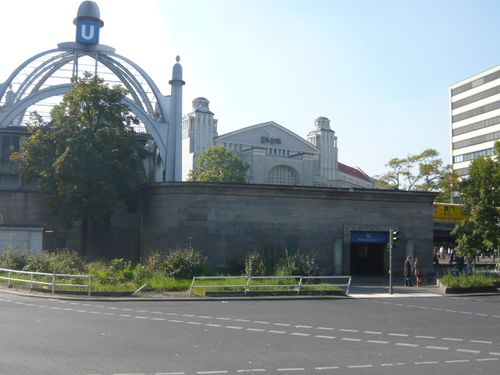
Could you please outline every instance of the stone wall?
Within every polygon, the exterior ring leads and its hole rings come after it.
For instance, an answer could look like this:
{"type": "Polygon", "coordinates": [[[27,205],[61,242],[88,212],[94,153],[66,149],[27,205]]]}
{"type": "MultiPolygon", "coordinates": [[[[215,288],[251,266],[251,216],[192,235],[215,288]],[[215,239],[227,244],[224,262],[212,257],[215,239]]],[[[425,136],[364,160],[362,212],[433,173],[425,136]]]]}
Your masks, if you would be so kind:
{"type": "MultiPolygon", "coordinates": [[[[221,266],[227,263],[231,253],[269,248],[297,248],[302,251],[319,253],[323,262],[333,270],[337,266],[337,273],[350,273],[350,231],[388,231],[392,227],[400,228],[400,241],[393,254],[394,274],[400,273],[407,253],[421,256],[429,268],[432,251],[433,224],[432,219],[434,194],[426,193],[374,190],[272,186],[268,185],[230,185],[183,183],[149,185],[143,191],[141,221],[141,252],[143,256],[154,250],[165,251],[170,248],[191,246],[204,252],[212,265],[221,266]],[[335,245],[341,252],[341,265],[334,264],[335,245]]],[[[387,255],[384,260],[388,268],[387,255]]]]}

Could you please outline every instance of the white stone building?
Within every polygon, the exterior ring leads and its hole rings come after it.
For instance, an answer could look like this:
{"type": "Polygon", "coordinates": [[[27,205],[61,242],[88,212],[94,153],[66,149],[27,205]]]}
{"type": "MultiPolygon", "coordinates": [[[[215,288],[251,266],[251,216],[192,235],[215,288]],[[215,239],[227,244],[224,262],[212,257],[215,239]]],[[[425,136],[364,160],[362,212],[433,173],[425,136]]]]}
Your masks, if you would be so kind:
{"type": "Polygon", "coordinates": [[[468,175],[470,162],[480,156],[490,157],[494,155],[494,142],[500,139],[500,65],[456,83],[450,87],[451,109],[452,153],[452,161],[453,169],[461,178],[468,175]]]}
{"type": "Polygon", "coordinates": [[[189,171],[196,167],[197,157],[211,146],[221,146],[233,151],[250,166],[247,176],[249,183],[258,184],[264,184],[366,188],[374,188],[374,180],[358,168],[353,168],[338,162],[337,138],[334,131],[330,127],[330,120],[324,116],[316,119],[314,129],[307,136],[306,140],[282,126],[272,121],[258,124],[244,128],[219,136],[217,132],[217,121],[209,108],[209,101],[204,98],[195,98],[193,102],[193,110],[183,118],[182,142],[183,157],[182,162],[182,174],[183,180],[187,180],[189,171]]]}

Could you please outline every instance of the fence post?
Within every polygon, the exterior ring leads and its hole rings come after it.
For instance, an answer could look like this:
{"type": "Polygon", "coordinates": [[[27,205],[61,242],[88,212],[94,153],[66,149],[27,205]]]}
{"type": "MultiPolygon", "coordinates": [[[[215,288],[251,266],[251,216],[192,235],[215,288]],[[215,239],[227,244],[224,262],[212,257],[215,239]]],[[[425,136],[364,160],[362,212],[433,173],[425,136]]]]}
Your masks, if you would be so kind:
{"type": "Polygon", "coordinates": [[[33,286],[33,280],[34,274],[32,273],[30,273],[30,291],[32,290],[33,286]]]}
{"type": "Polygon", "coordinates": [[[251,275],[247,275],[245,288],[244,293],[245,296],[249,290],[249,286],[251,281],[251,275]]]}
{"type": "Polygon", "coordinates": [[[191,295],[194,283],[195,283],[196,277],[197,276],[194,276],[192,282],[191,286],[189,290],[188,297],[191,297],[191,295]]]}
{"type": "Polygon", "coordinates": [[[297,289],[297,295],[301,294],[300,293],[300,290],[302,283],[303,278],[301,275],[297,289]]]}
{"type": "Polygon", "coordinates": [[[8,287],[10,288],[12,286],[11,281],[11,272],[9,269],[8,274],[8,287]]]}
{"type": "Polygon", "coordinates": [[[52,293],[54,296],[55,292],[55,273],[53,273],[52,276],[52,293]]]}
{"type": "Polygon", "coordinates": [[[90,273],[88,276],[88,297],[92,296],[91,295],[91,282],[92,276],[90,273]]]}

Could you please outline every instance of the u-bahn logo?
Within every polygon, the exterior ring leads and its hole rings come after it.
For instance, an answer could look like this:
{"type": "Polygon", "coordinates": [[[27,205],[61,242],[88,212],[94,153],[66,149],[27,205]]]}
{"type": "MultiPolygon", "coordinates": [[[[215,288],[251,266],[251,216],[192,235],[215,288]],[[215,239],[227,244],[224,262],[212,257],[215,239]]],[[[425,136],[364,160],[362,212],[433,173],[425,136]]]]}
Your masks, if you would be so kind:
{"type": "Polygon", "coordinates": [[[77,43],[94,44],[98,44],[99,40],[99,30],[100,26],[98,20],[95,21],[91,20],[79,20],[77,23],[77,43]]]}

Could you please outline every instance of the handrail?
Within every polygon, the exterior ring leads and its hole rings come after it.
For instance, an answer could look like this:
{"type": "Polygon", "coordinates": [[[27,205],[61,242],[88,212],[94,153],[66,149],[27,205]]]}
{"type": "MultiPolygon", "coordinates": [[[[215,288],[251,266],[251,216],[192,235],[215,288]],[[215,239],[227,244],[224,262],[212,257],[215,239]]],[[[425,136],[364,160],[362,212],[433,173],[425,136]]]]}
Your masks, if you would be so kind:
{"type": "Polygon", "coordinates": [[[247,276],[244,275],[240,276],[194,276],[189,290],[188,297],[192,296],[193,289],[197,288],[212,289],[222,288],[239,289],[243,291],[245,295],[250,292],[252,287],[261,288],[295,288],[296,294],[300,294],[301,290],[313,287],[336,286],[341,287],[345,287],[345,293],[348,294],[351,282],[351,276],[281,276],[247,276]],[[196,281],[207,280],[223,280],[226,279],[240,279],[245,282],[241,284],[225,284],[221,283],[217,285],[195,285],[196,281]],[[265,279],[273,279],[277,280],[282,279],[294,279],[299,281],[292,284],[251,284],[252,280],[262,280],[265,279]],[[331,279],[347,279],[347,283],[326,283],[315,284],[309,285],[302,282],[308,279],[322,279],[326,280],[331,279]]]}
{"type": "Polygon", "coordinates": [[[30,291],[33,287],[33,284],[40,285],[44,285],[51,286],[51,293],[55,294],[56,287],[74,287],[87,288],[87,292],[88,296],[91,296],[92,278],[91,274],[79,274],[75,275],[69,274],[49,273],[29,271],[24,271],[16,270],[12,269],[0,268],[0,272],[7,272],[8,276],[0,276],[0,279],[7,280],[8,284],[8,288],[12,286],[11,281],[28,283],[30,291]],[[87,284],[76,284],[56,282],[56,278],[78,278],[87,279],[87,284]],[[51,277],[51,282],[35,280],[33,276],[40,276],[51,277]],[[30,279],[24,279],[12,277],[12,274],[19,274],[30,275],[30,279]]]}

